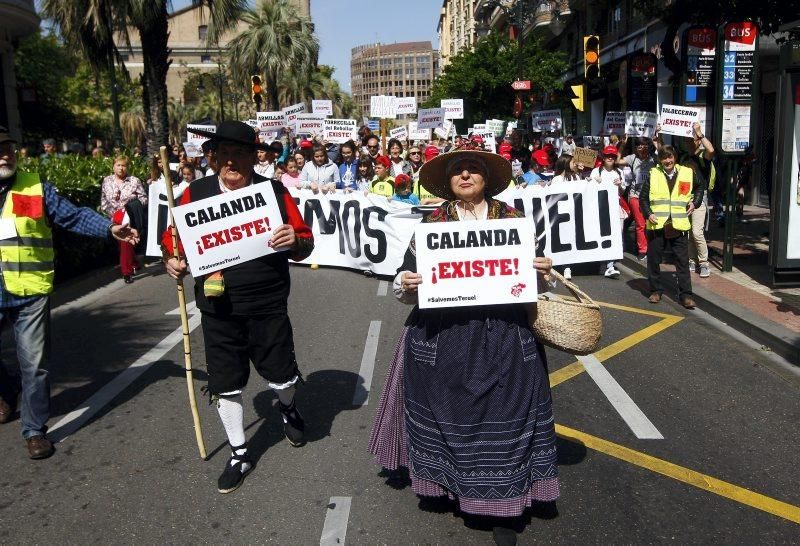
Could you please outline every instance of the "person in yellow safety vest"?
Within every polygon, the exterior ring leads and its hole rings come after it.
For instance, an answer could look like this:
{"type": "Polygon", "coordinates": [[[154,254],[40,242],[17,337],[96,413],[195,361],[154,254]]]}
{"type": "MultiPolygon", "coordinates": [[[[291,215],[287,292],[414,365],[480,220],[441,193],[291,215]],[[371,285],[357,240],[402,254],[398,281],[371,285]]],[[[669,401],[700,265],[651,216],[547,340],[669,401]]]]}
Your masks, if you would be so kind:
{"type": "Polygon", "coordinates": [[[54,263],[53,237],[50,226],[54,224],[76,233],[92,237],[114,239],[136,244],[139,238],[137,231],[127,225],[113,225],[111,221],[89,208],[79,208],[58,194],[53,186],[40,180],[39,174],[17,171],[16,143],[4,127],[0,127],[0,274],[0,322],[8,321],[15,330],[20,377],[12,376],[0,361],[0,425],[10,421],[16,409],[18,398],[21,394],[21,424],[30,459],[44,459],[55,453],[53,446],[46,436],[50,405],[48,376],[49,346],[49,294],[53,291],[54,263]]]}
{"type": "Polygon", "coordinates": [[[391,164],[391,160],[386,156],[380,155],[375,161],[374,167],[375,177],[372,182],[370,192],[391,199],[394,193],[394,179],[389,175],[391,164]]]}
{"type": "Polygon", "coordinates": [[[648,243],[647,262],[650,291],[649,302],[658,304],[662,299],[663,287],[660,274],[660,266],[665,248],[671,249],[675,257],[680,302],[687,310],[695,307],[688,264],[688,238],[691,228],[690,215],[702,202],[704,185],[698,181],[692,169],[677,165],[677,152],[671,145],[665,145],[658,152],[659,165],[651,169],[649,179],[645,180],[640,195],[640,206],[642,213],[647,219],[646,227],[648,243]]]}
{"type": "Polygon", "coordinates": [[[689,242],[689,271],[694,273],[696,266],[699,266],[700,278],[710,277],[710,269],[708,259],[708,249],[704,233],[708,214],[708,194],[714,190],[716,178],[716,170],[712,161],[715,151],[713,143],[703,134],[701,124],[696,121],[693,125],[693,135],[691,140],[686,140],[689,155],[680,162],[685,166],[696,166],[696,170],[701,174],[706,184],[703,194],[701,205],[694,210],[690,217],[692,226],[689,242]]]}

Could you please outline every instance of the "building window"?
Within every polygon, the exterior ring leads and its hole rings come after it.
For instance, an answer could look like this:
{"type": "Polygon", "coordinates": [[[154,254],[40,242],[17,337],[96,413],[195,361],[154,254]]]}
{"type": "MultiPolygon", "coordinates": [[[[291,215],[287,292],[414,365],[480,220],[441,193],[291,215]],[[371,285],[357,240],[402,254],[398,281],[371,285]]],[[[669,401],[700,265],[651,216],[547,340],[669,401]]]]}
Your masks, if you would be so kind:
{"type": "Polygon", "coordinates": [[[211,63],[213,62],[211,56],[212,55],[201,55],[200,59],[201,63],[211,63]]]}
{"type": "Polygon", "coordinates": [[[208,26],[206,25],[200,25],[198,28],[198,39],[204,41],[207,39],[208,26]]]}

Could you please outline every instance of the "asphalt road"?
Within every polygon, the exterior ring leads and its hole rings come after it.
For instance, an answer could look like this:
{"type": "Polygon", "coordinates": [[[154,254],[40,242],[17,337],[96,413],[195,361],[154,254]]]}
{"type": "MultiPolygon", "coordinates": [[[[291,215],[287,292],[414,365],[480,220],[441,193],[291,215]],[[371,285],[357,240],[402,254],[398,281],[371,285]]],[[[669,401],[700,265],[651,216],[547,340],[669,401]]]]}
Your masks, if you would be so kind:
{"type": "MultiPolygon", "coordinates": [[[[203,462],[198,455],[188,406],[178,319],[175,286],[156,265],[130,286],[117,281],[53,312],[53,436],[62,439],[54,458],[30,462],[15,421],[0,427],[0,543],[248,543],[313,544],[321,540],[376,544],[490,544],[491,534],[480,521],[457,514],[447,504],[421,503],[408,486],[380,474],[366,449],[372,422],[393,350],[409,308],[395,301],[380,280],[341,270],[294,267],[291,306],[298,360],[307,381],[297,398],[307,422],[308,445],[293,449],[284,438],[276,398],[255,373],[245,393],[245,424],[257,465],[240,490],[227,496],[216,493],[216,479],[228,458],[222,426],[206,399],[198,398],[209,458],[203,462]],[[369,339],[377,342],[373,368],[369,339]]],[[[562,497],[557,503],[532,508],[519,543],[786,543],[800,540],[800,481],[796,466],[800,435],[800,381],[796,373],[776,365],[770,357],[713,326],[701,313],[686,312],[669,299],[655,307],[641,294],[642,280],[627,276],[615,281],[589,274],[574,279],[603,306],[605,329],[598,360],[579,363],[571,356],[548,349],[558,434],[562,497]]],[[[191,335],[198,391],[204,377],[202,335],[198,327],[191,335]]],[[[13,340],[5,330],[2,356],[13,359],[13,340]]]]}

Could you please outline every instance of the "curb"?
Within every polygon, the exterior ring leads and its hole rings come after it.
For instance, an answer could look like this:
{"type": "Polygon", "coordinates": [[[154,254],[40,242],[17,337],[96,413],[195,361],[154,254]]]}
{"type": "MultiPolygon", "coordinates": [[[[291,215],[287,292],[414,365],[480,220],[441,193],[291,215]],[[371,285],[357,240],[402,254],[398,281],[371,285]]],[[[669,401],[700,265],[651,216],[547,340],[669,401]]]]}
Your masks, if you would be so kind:
{"type": "MultiPolygon", "coordinates": [[[[698,307],[717,319],[729,325],[741,333],[759,343],[766,349],[784,358],[793,365],[800,366],[800,335],[778,324],[757,315],[748,309],[731,301],[725,300],[709,290],[693,285],[693,295],[698,307]]],[[[647,278],[647,270],[634,255],[626,252],[623,258],[625,265],[633,271],[647,278]]],[[[677,287],[672,277],[668,277],[663,280],[665,285],[671,292],[676,292],[677,287]]],[[[666,289],[664,295],[670,295],[666,289]]]]}

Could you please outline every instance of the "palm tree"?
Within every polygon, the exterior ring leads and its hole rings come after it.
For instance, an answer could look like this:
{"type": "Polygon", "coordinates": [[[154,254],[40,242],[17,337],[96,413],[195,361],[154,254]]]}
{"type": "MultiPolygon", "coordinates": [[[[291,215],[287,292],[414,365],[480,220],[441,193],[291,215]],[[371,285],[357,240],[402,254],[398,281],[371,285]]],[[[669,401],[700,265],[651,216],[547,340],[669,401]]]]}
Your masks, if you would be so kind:
{"type": "MultiPolygon", "coordinates": [[[[141,77],[143,90],[143,109],[146,127],[146,136],[148,151],[152,152],[168,142],[169,131],[166,77],[170,62],[169,58],[171,51],[168,47],[168,0],[44,0],[42,7],[45,15],[55,21],[67,42],[82,49],[86,56],[97,68],[113,72],[114,65],[121,65],[121,57],[114,39],[115,35],[121,36],[122,42],[129,44],[129,28],[135,28],[139,35],[142,48],[143,72],[141,77]]],[[[224,32],[238,23],[239,16],[247,8],[247,0],[196,0],[194,4],[203,4],[208,7],[209,19],[207,38],[209,45],[216,44],[224,32]]]]}
{"type": "Polygon", "coordinates": [[[260,74],[266,78],[267,105],[268,110],[276,110],[280,107],[279,87],[286,74],[291,74],[300,81],[308,78],[312,73],[317,62],[319,50],[319,43],[313,31],[313,25],[309,18],[298,16],[294,7],[290,6],[286,0],[264,0],[259,2],[255,10],[246,12],[240,19],[250,26],[228,44],[228,54],[231,72],[234,80],[239,82],[248,81],[251,75],[260,74]]]}

